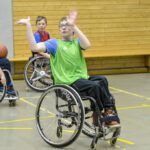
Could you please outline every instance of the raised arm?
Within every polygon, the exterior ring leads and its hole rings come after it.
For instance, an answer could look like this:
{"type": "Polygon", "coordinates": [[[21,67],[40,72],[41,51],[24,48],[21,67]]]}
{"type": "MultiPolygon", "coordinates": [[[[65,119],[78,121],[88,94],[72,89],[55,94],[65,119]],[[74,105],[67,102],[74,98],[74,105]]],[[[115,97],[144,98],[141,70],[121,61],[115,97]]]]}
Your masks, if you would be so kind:
{"type": "Polygon", "coordinates": [[[46,48],[45,44],[43,42],[39,43],[36,43],[32,30],[32,27],[30,21],[30,17],[26,18],[28,19],[20,19],[18,22],[17,20],[17,24],[25,25],[26,27],[27,38],[30,46],[30,49],[34,52],[45,52],[46,48]]]}
{"type": "Polygon", "coordinates": [[[75,23],[77,16],[77,11],[71,11],[68,17],[68,21],[70,25],[72,25],[74,32],[78,37],[80,41],[80,45],[83,49],[87,49],[91,47],[91,43],[90,42],[84,33],[79,29],[75,23]]]}

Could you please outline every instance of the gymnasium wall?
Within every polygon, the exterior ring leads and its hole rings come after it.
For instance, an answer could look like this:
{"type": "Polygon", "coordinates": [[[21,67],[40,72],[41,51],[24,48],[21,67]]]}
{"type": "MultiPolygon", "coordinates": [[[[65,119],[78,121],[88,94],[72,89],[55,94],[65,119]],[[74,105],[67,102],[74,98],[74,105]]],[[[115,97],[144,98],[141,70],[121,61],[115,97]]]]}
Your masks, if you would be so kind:
{"type": "MultiPolygon", "coordinates": [[[[46,16],[48,20],[48,24],[47,29],[51,34],[51,38],[59,38],[58,24],[58,20],[63,16],[68,15],[69,10],[73,9],[77,9],[78,15],[77,23],[80,28],[87,36],[91,42],[92,48],[86,51],[85,54],[86,58],[88,55],[87,61],[89,70],[91,74],[108,73],[112,70],[112,73],[123,72],[122,70],[130,70],[129,73],[136,69],[136,72],[143,72],[147,71],[147,62],[149,62],[150,46],[150,0],[41,0],[13,0],[13,20],[14,22],[21,18],[31,17],[31,22],[33,26],[33,31],[36,32],[35,20],[38,15],[42,15],[46,16]],[[93,54],[98,57],[90,58],[93,54]]],[[[26,37],[25,26],[15,25],[14,28],[14,53],[15,57],[29,57],[31,54],[26,37]]]]}
{"type": "Polygon", "coordinates": [[[13,57],[13,49],[14,51],[13,46],[13,27],[12,12],[12,1],[10,0],[0,0],[0,43],[1,43],[7,46],[8,50],[9,50],[8,57],[13,57]]]}

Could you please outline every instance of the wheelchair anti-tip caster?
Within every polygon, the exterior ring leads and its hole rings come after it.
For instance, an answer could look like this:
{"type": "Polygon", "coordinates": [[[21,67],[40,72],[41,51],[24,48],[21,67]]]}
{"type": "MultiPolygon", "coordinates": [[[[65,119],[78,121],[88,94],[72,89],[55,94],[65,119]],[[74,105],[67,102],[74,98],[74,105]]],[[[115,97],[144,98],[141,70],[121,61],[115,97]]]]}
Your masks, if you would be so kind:
{"type": "Polygon", "coordinates": [[[93,139],[91,145],[90,146],[91,150],[95,150],[96,148],[96,146],[98,139],[97,137],[93,139]]]}
{"type": "Polygon", "coordinates": [[[60,138],[62,137],[62,128],[63,127],[59,126],[57,128],[57,137],[60,138]]]}
{"type": "Polygon", "coordinates": [[[9,106],[16,106],[16,100],[9,100],[9,106]]]}
{"type": "Polygon", "coordinates": [[[96,147],[98,140],[100,136],[99,127],[96,126],[95,129],[95,134],[92,140],[90,147],[92,150],[95,149],[96,149],[96,147]]]}
{"type": "Polygon", "coordinates": [[[121,128],[116,128],[116,130],[113,134],[112,138],[110,140],[110,144],[111,146],[115,146],[115,145],[117,141],[117,139],[120,134],[121,128]]]}
{"type": "Polygon", "coordinates": [[[19,98],[19,94],[18,91],[15,91],[15,95],[11,95],[7,94],[5,98],[5,99],[9,101],[9,106],[16,106],[16,102],[19,98]]]}

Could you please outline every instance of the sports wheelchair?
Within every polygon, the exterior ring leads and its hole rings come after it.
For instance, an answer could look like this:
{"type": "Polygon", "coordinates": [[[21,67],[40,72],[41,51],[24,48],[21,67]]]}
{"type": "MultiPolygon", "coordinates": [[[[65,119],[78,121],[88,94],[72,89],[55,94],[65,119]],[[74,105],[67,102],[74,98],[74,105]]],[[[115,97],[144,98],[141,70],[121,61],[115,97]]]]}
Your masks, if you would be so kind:
{"type": "MultiPolygon", "coordinates": [[[[38,102],[36,110],[36,123],[38,131],[43,140],[50,145],[59,148],[67,146],[74,142],[79,136],[81,132],[86,135],[92,138],[92,141],[90,146],[92,150],[93,149],[97,147],[96,146],[98,139],[106,140],[109,140],[111,145],[115,145],[116,142],[119,135],[120,135],[121,127],[117,127],[113,128],[106,126],[105,125],[103,121],[103,113],[101,112],[100,111],[94,98],[86,96],[81,97],[75,89],[69,86],[65,85],[53,85],[47,90],[42,94],[38,102]],[[93,107],[94,108],[99,117],[98,120],[98,126],[94,126],[92,120],[93,107]]],[[[117,112],[115,108],[114,108],[115,111],[117,115],[117,112]]]]}
{"type": "Polygon", "coordinates": [[[24,71],[24,77],[25,81],[28,86],[29,87],[34,90],[40,92],[42,92],[48,89],[53,83],[52,75],[50,67],[50,61],[49,59],[44,57],[45,56],[37,55],[32,57],[31,57],[25,66],[24,71]]]}
{"type": "MultiPolygon", "coordinates": [[[[19,98],[19,94],[18,91],[17,91],[14,89],[14,93],[12,94],[7,91],[7,87],[6,83],[5,85],[1,83],[0,84],[0,102],[2,102],[4,100],[8,100],[9,101],[9,105],[11,106],[15,106],[16,104],[16,100],[20,99],[19,98]]],[[[10,70],[4,69],[1,70],[6,74],[7,73],[9,77],[12,84],[13,89],[14,87],[15,87],[13,81],[12,77],[9,71],[10,70]]]]}

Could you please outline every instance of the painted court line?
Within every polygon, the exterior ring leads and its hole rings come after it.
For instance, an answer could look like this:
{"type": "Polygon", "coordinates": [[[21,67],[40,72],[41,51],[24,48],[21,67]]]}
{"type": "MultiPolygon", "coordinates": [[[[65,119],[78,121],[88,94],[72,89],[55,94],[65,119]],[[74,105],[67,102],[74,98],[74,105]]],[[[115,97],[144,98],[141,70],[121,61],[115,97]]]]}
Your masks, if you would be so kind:
{"type": "MultiPolygon", "coordinates": [[[[14,120],[0,121],[0,125],[1,124],[14,123],[19,122],[32,121],[36,119],[34,118],[26,118],[22,119],[14,120]]],[[[50,116],[44,116],[40,118],[42,119],[46,119],[56,117],[53,115],[48,115],[50,116]]]]}
{"type": "Polygon", "coordinates": [[[22,97],[21,96],[20,100],[30,105],[31,106],[36,107],[36,105],[31,102],[28,101],[22,97]]]}
{"type": "MultiPolygon", "coordinates": [[[[122,107],[118,107],[117,110],[126,110],[131,109],[144,108],[149,108],[150,106],[150,104],[142,104],[140,105],[134,106],[122,107]]],[[[19,122],[31,121],[35,120],[35,117],[31,118],[27,118],[14,120],[0,121],[0,124],[12,123],[19,122]]],[[[54,117],[52,114],[51,116],[44,117],[42,118],[54,117]]]]}
{"type": "Polygon", "coordinates": [[[133,145],[136,144],[132,141],[127,140],[120,138],[117,139],[117,140],[123,143],[125,143],[129,145],[133,145]]]}
{"type": "Polygon", "coordinates": [[[34,118],[27,118],[23,119],[13,120],[1,121],[0,120],[0,124],[13,123],[18,122],[31,121],[36,119],[34,118]]]}
{"type": "Polygon", "coordinates": [[[34,128],[26,128],[14,127],[0,127],[0,130],[32,130],[34,128]]]}
{"type": "Polygon", "coordinates": [[[150,104],[142,104],[140,105],[135,106],[121,107],[117,107],[117,110],[126,110],[131,109],[144,108],[149,108],[150,106],[150,104]]]}
{"type": "Polygon", "coordinates": [[[115,90],[119,92],[123,93],[137,97],[142,98],[146,100],[149,100],[150,102],[150,98],[149,97],[145,97],[145,96],[134,93],[123,90],[117,88],[111,87],[110,88],[110,89],[115,90]]]}
{"type": "MultiPolygon", "coordinates": [[[[36,108],[38,106],[34,104],[35,103],[30,102],[24,98],[20,98],[20,100],[30,105],[31,106],[36,108]]],[[[48,113],[49,113],[49,114],[54,116],[54,114],[45,108],[40,108],[40,110],[44,111],[48,113]]]]}
{"type": "Polygon", "coordinates": [[[31,96],[25,97],[23,98],[30,99],[35,99],[37,102],[37,99],[39,99],[41,95],[37,96],[31,96]]]}

